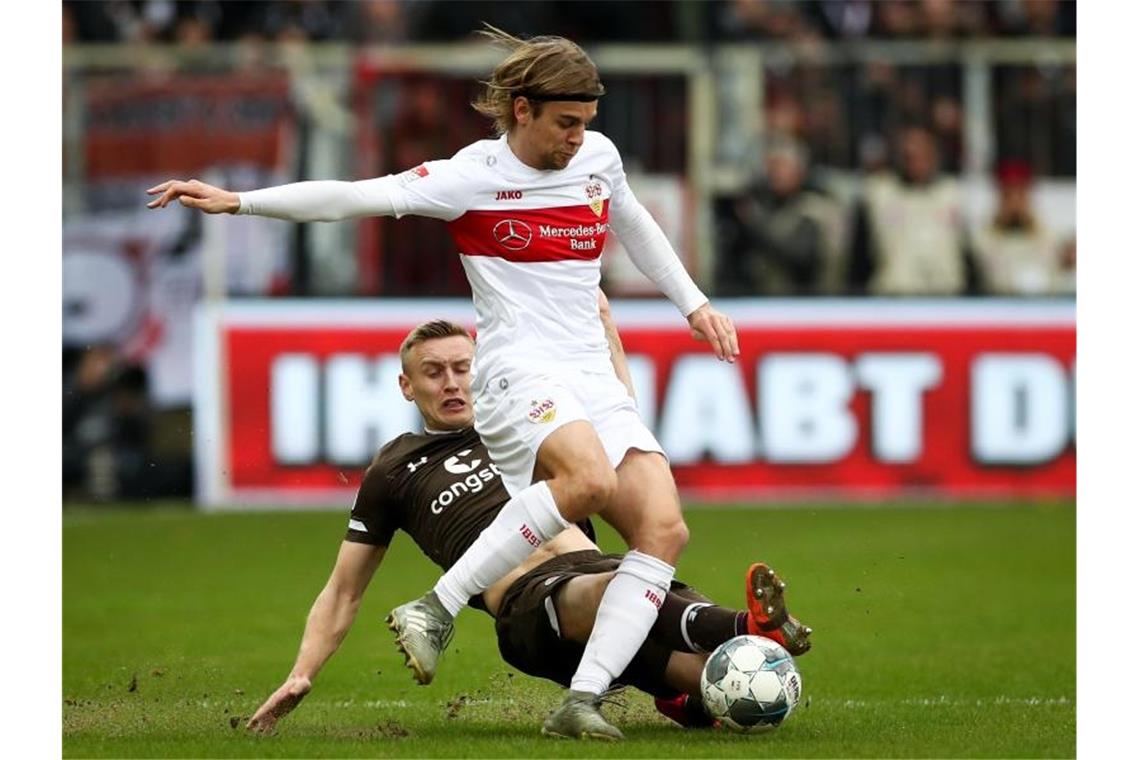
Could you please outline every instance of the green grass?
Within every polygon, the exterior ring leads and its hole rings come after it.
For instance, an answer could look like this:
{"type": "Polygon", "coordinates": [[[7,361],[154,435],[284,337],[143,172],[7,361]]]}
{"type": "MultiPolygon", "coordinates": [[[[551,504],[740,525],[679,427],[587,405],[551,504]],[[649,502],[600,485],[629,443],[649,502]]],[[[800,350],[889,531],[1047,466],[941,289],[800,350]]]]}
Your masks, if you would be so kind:
{"type": "MultiPolygon", "coordinates": [[[[476,611],[465,612],[435,684],[415,687],[381,622],[388,609],[428,588],[438,574],[405,536],[398,537],[367,594],[354,630],[318,678],[311,696],[268,737],[250,736],[230,724],[250,714],[289,671],[310,603],[327,576],[347,520],[343,513],[204,515],[176,508],[131,512],[73,508],[65,511],[63,535],[63,752],[65,756],[260,757],[354,756],[529,757],[819,757],[1074,756],[1076,751],[1075,510],[1071,503],[1025,507],[707,509],[688,512],[692,536],[678,575],[726,605],[740,602],[743,569],[757,557],[770,561],[788,582],[791,609],[815,628],[815,649],[799,661],[806,699],[785,725],[765,735],[745,737],[719,732],[684,732],[658,716],[645,696],[628,694],[625,708],[609,710],[628,738],[618,746],[545,740],[537,734],[541,719],[559,700],[559,687],[514,673],[498,657],[489,618],[476,611]]],[[[621,543],[605,528],[601,543],[616,551],[621,543]]]]}

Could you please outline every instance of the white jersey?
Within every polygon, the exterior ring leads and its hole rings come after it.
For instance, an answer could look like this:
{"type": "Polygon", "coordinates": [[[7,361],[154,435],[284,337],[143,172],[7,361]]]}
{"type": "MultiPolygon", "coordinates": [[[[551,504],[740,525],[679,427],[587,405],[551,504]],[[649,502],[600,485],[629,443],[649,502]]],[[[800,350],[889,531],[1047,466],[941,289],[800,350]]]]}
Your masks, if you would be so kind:
{"type": "Polygon", "coordinates": [[[483,378],[495,371],[513,369],[557,371],[560,366],[613,371],[597,304],[601,254],[610,228],[619,236],[632,261],[687,316],[706,302],[659,227],[629,189],[618,152],[607,137],[586,130],[582,146],[563,170],[541,171],[525,165],[512,152],[505,137],[473,143],[448,160],[430,161],[400,174],[355,182],[312,181],[240,193],[239,213],[264,215],[296,221],[328,221],[368,215],[422,215],[446,221],[458,248],[473,294],[478,334],[475,365],[483,378]]]}
{"type": "MultiPolygon", "coordinates": [[[[430,161],[398,176],[396,183],[387,186],[397,218],[407,214],[430,216],[447,221],[472,289],[478,334],[476,364],[481,378],[499,369],[571,366],[610,370],[610,353],[598,312],[597,294],[600,278],[600,258],[611,223],[620,236],[627,217],[634,226],[645,212],[628,187],[620,156],[611,141],[600,133],[587,131],[580,149],[564,170],[540,171],[521,162],[510,149],[505,138],[479,141],[461,150],[450,160],[430,161]]],[[[687,275],[678,306],[686,315],[706,301],[687,275]]],[[[684,270],[673,253],[674,269],[684,270]]]]}

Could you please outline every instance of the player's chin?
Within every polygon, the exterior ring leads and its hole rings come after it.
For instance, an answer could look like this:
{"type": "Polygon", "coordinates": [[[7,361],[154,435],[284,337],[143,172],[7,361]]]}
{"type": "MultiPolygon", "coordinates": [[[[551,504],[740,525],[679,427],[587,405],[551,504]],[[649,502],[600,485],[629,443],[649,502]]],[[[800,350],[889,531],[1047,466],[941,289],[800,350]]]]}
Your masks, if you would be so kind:
{"type": "Polygon", "coordinates": [[[438,410],[439,417],[451,424],[462,426],[469,423],[473,416],[472,408],[470,404],[465,402],[451,402],[441,406],[438,410]]]}

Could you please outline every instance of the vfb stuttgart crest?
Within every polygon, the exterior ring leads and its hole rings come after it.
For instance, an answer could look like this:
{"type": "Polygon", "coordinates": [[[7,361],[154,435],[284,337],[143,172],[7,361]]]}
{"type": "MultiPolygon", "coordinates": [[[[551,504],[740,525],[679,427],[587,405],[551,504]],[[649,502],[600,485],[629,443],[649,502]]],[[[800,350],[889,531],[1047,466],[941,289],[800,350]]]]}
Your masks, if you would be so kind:
{"type": "Polygon", "coordinates": [[[604,209],[603,188],[601,182],[596,179],[592,179],[585,187],[584,190],[589,206],[596,216],[601,217],[604,209]]]}
{"type": "Polygon", "coordinates": [[[556,413],[556,406],[553,400],[549,398],[541,401],[532,400],[527,414],[528,418],[532,423],[539,424],[549,423],[554,420],[556,413]]]}

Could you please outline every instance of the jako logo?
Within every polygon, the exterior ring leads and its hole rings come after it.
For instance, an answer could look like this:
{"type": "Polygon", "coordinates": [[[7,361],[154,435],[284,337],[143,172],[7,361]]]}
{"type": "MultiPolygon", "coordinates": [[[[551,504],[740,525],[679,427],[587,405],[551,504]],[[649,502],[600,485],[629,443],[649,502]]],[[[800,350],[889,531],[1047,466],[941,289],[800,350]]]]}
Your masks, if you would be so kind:
{"type": "Polygon", "coordinates": [[[495,201],[511,200],[518,200],[522,198],[523,194],[521,190],[508,190],[506,191],[497,191],[495,201]]]}

